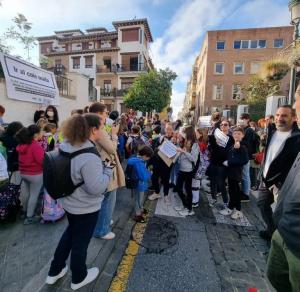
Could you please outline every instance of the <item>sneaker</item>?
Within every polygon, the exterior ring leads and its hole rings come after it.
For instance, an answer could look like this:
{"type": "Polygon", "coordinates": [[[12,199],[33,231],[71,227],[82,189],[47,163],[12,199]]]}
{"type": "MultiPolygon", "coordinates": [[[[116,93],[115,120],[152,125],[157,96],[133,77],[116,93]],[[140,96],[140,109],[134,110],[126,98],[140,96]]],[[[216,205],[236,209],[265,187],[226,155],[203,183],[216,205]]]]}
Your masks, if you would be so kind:
{"type": "Polygon", "coordinates": [[[171,200],[169,194],[168,196],[164,196],[164,201],[166,205],[171,205],[171,200]]]}
{"type": "Polygon", "coordinates": [[[154,193],[147,198],[151,201],[153,201],[157,199],[161,198],[160,194],[158,194],[154,193]]]}
{"type": "Polygon", "coordinates": [[[142,216],[144,215],[135,215],[134,220],[139,223],[145,223],[146,221],[144,217],[142,216]]]}
{"type": "Polygon", "coordinates": [[[250,201],[249,197],[250,196],[243,193],[241,193],[241,202],[249,202],[250,201]]]}
{"type": "Polygon", "coordinates": [[[53,285],[55,283],[61,278],[65,276],[68,270],[68,266],[66,265],[61,271],[58,275],[54,276],[47,276],[46,280],[46,284],[53,285]]]}
{"type": "Polygon", "coordinates": [[[71,283],[71,288],[72,290],[76,290],[90,283],[96,279],[99,273],[99,269],[96,267],[95,267],[87,270],[87,275],[83,281],[77,284],[75,284],[71,283]]]}
{"type": "Polygon", "coordinates": [[[185,208],[182,206],[175,206],[174,209],[175,211],[180,212],[178,211],[183,211],[185,208]]]}
{"type": "Polygon", "coordinates": [[[212,199],[210,203],[209,202],[210,207],[214,207],[217,202],[217,200],[216,199],[212,199]]]}
{"type": "Polygon", "coordinates": [[[182,216],[191,216],[195,214],[196,213],[192,210],[188,210],[186,207],[184,210],[177,212],[182,216]]]}
{"type": "Polygon", "coordinates": [[[199,207],[199,203],[198,202],[196,203],[192,203],[192,207],[195,208],[199,207]]]}
{"type": "Polygon", "coordinates": [[[110,232],[104,236],[100,237],[102,238],[100,239],[111,240],[115,238],[115,233],[111,232],[110,232]]]}
{"type": "Polygon", "coordinates": [[[224,209],[219,211],[220,214],[224,216],[227,216],[232,214],[233,210],[232,210],[228,208],[224,208],[224,209]]]}
{"type": "Polygon", "coordinates": [[[232,213],[231,218],[235,220],[240,219],[244,218],[243,217],[243,213],[240,211],[236,210],[232,213]]]}
{"type": "Polygon", "coordinates": [[[39,222],[41,218],[38,216],[34,216],[32,217],[26,217],[23,223],[24,225],[28,225],[37,223],[39,222]]]}
{"type": "Polygon", "coordinates": [[[270,235],[270,233],[266,230],[263,230],[259,231],[259,236],[263,239],[267,241],[271,241],[272,235],[270,235]]]}

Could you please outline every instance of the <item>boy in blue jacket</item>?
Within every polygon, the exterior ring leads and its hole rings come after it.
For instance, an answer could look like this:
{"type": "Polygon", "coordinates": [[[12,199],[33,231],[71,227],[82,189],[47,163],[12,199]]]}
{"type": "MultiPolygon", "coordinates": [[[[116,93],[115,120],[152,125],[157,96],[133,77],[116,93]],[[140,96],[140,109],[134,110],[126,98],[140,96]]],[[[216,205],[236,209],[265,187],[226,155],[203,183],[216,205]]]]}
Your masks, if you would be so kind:
{"type": "MultiPolygon", "coordinates": [[[[133,188],[133,193],[135,197],[135,221],[143,223],[145,222],[143,205],[144,197],[144,193],[148,188],[148,182],[151,176],[151,174],[148,170],[146,166],[146,162],[153,156],[153,151],[151,147],[144,145],[138,151],[137,157],[132,157],[128,159],[127,168],[128,169],[133,166],[134,173],[131,172],[130,176],[132,181],[136,180],[135,188],[133,188]]],[[[127,179],[127,174],[125,178],[127,179]]]]}

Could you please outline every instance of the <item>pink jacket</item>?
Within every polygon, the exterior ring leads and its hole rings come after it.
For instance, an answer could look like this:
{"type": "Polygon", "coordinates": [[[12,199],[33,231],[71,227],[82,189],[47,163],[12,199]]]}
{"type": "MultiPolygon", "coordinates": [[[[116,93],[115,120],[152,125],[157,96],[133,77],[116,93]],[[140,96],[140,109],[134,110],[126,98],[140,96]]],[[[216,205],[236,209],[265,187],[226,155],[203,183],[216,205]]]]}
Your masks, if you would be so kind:
{"type": "Polygon", "coordinates": [[[35,175],[42,174],[43,170],[44,151],[43,149],[37,141],[33,140],[30,144],[21,144],[17,146],[17,150],[19,154],[19,169],[21,173],[21,174],[30,175],[35,175]]]}

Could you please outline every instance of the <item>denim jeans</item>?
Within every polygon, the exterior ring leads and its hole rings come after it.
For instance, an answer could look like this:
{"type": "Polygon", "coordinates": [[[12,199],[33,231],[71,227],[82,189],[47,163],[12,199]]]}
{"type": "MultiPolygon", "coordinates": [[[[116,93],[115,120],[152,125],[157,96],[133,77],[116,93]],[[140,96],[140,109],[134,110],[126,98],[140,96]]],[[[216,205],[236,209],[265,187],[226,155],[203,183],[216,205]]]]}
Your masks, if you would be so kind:
{"type": "Polygon", "coordinates": [[[221,192],[223,201],[225,204],[228,203],[228,196],[226,188],[226,178],[227,176],[226,171],[226,167],[224,166],[211,164],[210,166],[211,176],[210,175],[211,183],[211,190],[212,198],[216,200],[217,198],[217,192],[219,191],[221,192]]]}
{"type": "Polygon", "coordinates": [[[300,259],[291,252],[287,247],[283,239],[276,229],[272,237],[271,246],[268,258],[267,267],[267,275],[273,287],[279,292],[295,292],[300,291],[300,259]]]}
{"type": "Polygon", "coordinates": [[[135,214],[137,215],[141,215],[141,214],[143,210],[144,196],[144,192],[139,191],[138,189],[134,189],[133,191],[135,199],[135,214]]]}
{"type": "Polygon", "coordinates": [[[66,212],[69,224],[67,228],[63,234],[55,251],[54,255],[48,275],[50,276],[54,276],[58,275],[65,266],[70,253],[71,251],[71,259],[70,263],[72,274],[72,283],[77,284],[83,281],[87,274],[86,262],[87,252],[88,246],[94,230],[97,221],[98,215],[98,211],[93,213],[83,214],[78,215],[72,214],[66,212]]]}
{"type": "Polygon", "coordinates": [[[244,194],[249,196],[250,192],[250,187],[251,183],[250,178],[250,161],[248,161],[248,163],[243,166],[242,171],[242,179],[241,183],[242,187],[242,191],[244,194]]]}
{"type": "Polygon", "coordinates": [[[116,195],[117,189],[116,189],[109,192],[105,193],[104,198],[101,205],[101,209],[99,211],[99,215],[97,223],[94,232],[94,236],[98,237],[102,237],[106,235],[111,231],[110,224],[115,206],[116,202],[116,195]]]}

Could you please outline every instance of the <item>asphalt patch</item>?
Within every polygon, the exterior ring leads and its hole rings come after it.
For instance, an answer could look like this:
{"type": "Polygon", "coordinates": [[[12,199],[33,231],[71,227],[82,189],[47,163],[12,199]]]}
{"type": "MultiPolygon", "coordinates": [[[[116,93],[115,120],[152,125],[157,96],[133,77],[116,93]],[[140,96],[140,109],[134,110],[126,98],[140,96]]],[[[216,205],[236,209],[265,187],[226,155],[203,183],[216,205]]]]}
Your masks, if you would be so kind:
{"type": "Polygon", "coordinates": [[[139,241],[139,238],[136,238],[137,233],[133,232],[133,239],[141,246],[145,249],[147,253],[155,253],[159,254],[163,252],[167,249],[172,247],[177,244],[178,240],[178,232],[176,227],[171,221],[158,217],[154,216],[149,219],[142,241],[139,241]]]}

